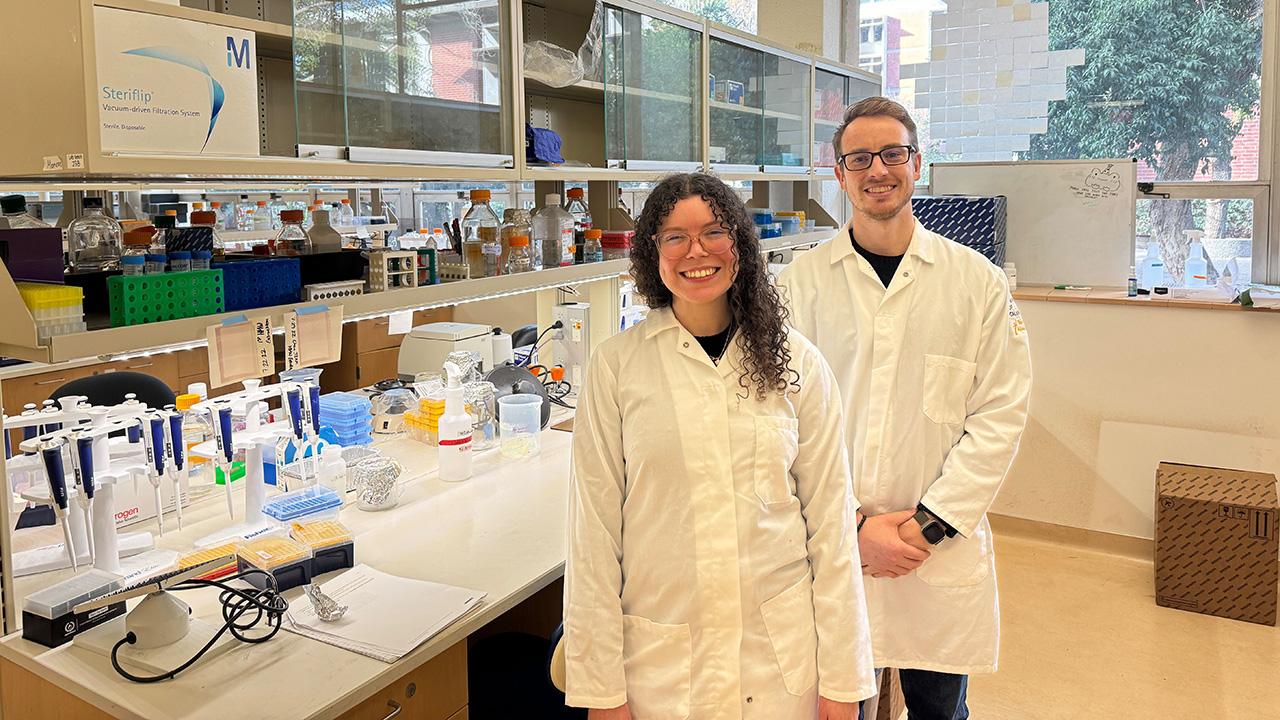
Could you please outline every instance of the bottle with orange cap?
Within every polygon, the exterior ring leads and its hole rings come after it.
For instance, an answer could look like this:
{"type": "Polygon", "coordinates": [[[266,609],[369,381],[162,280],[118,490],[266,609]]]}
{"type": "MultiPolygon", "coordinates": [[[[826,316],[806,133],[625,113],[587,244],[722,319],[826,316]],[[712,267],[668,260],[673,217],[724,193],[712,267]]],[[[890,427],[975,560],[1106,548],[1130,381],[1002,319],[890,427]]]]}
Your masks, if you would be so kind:
{"type": "MultiPolygon", "coordinates": [[[[486,248],[492,249],[496,248],[500,254],[499,232],[500,224],[499,218],[490,205],[491,193],[486,189],[475,189],[470,192],[471,205],[461,223],[464,257],[471,278],[486,277],[486,248]]],[[[491,271],[497,275],[497,257],[495,254],[491,271]]]]}
{"type": "Polygon", "coordinates": [[[507,274],[512,274],[533,271],[532,256],[530,250],[530,241],[528,235],[516,235],[510,239],[510,250],[505,270],[507,274]]]}

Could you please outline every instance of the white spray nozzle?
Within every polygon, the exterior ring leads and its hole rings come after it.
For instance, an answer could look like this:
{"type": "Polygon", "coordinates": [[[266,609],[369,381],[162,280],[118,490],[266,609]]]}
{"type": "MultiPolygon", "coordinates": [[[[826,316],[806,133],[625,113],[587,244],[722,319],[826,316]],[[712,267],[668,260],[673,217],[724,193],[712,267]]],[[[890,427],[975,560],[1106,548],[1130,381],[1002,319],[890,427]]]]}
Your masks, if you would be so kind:
{"type": "Polygon", "coordinates": [[[447,388],[457,388],[461,387],[461,380],[462,370],[455,363],[449,362],[445,362],[443,367],[448,380],[447,388]]]}

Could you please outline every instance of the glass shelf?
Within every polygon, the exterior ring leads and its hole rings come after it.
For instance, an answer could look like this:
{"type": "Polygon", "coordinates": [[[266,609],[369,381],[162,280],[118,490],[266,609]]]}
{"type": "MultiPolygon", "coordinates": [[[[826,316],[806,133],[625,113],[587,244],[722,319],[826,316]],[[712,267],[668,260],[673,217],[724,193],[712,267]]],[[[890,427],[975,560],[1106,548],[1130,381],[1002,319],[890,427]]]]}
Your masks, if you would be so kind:
{"type": "Polygon", "coordinates": [[[845,108],[862,99],[880,94],[881,90],[879,78],[868,73],[841,70],[836,68],[819,65],[816,69],[813,109],[814,125],[813,154],[815,167],[831,168],[835,163],[835,154],[831,143],[833,135],[841,123],[845,108]]]}

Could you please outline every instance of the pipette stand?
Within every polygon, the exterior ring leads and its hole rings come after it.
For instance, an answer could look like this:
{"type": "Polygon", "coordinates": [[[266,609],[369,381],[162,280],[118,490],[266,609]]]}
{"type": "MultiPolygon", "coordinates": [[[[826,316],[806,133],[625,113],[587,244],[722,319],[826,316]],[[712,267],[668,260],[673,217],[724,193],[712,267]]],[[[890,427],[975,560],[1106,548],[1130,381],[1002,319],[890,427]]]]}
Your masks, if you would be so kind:
{"type": "MultiPolygon", "coordinates": [[[[95,553],[92,563],[96,568],[120,574],[120,559],[133,557],[155,549],[154,537],[151,531],[120,533],[115,525],[114,510],[114,486],[117,478],[105,473],[95,479],[97,486],[92,510],[95,553]]],[[[25,551],[13,553],[14,576],[19,577],[71,568],[62,542],[25,551]]],[[[88,566],[91,561],[88,550],[88,537],[82,514],[77,507],[66,516],[77,553],[77,560],[81,567],[88,566]]],[[[22,494],[32,504],[47,504],[51,502],[47,488],[32,488],[22,494]]]]}
{"type": "Polygon", "coordinates": [[[275,439],[277,435],[268,431],[262,430],[248,434],[243,431],[237,436],[245,439],[235,442],[236,451],[243,450],[245,459],[245,473],[242,483],[244,487],[245,499],[244,505],[245,521],[222,529],[196,540],[195,546],[199,548],[212,547],[223,544],[230,540],[240,538],[250,538],[270,530],[273,526],[263,513],[266,495],[265,475],[263,465],[263,443],[275,439]]]}

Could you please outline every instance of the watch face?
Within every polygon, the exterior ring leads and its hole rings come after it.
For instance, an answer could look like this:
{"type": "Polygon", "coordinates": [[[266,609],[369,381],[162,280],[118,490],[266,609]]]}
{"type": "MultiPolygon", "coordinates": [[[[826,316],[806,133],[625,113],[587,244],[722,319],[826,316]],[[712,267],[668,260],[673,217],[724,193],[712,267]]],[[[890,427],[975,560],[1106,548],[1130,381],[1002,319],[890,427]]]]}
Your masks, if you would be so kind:
{"type": "Polygon", "coordinates": [[[945,530],[936,522],[931,522],[922,529],[922,534],[929,543],[936,544],[942,540],[945,534],[945,530]]]}

